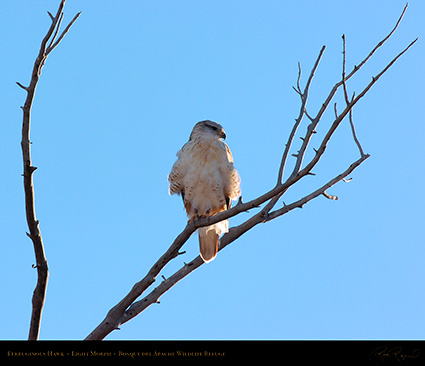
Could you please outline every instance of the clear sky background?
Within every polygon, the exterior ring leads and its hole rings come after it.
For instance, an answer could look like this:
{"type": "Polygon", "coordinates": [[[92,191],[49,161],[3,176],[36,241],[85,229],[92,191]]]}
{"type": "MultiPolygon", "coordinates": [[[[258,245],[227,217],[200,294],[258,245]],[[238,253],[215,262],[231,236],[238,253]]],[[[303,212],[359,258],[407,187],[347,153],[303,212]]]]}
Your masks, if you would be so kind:
{"type": "MultiPolygon", "coordinates": [[[[180,197],[168,195],[167,174],[196,122],[209,118],[223,124],[242,182],[244,202],[256,197],[274,186],[282,152],[301,103],[293,88],[301,61],[303,86],[322,45],[328,46],[311,88],[308,112],[314,115],[341,74],[342,33],[347,37],[347,70],[351,70],[391,30],[405,6],[405,0],[341,1],[108,1],[67,0],[64,25],[80,10],[82,15],[46,62],[34,100],[31,135],[37,212],[51,274],[39,339],[84,339],[112,308],[139,281],[185,226],[186,220],[180,197]]],[[[425,1],[412,0],[404,19],[395,35],[349,84],[349,91],[359,91],[405,46],[418,36],[420,41],[391,68],[355,108],[354,115],[359,139],[370,158],[353,173],[351,183],[339,183],[328,192],[340,196],[337,202],[322,197],[272,222],[258,226],[219,253],[215,261],[196,270],[135,319],[106,339],[424,339],[425,333],[424,148],[424,31],[425,1]]],[[[0,267],[1,316],[0,339],[27,339],[32,295],[36,282],[35,259],[25,220],[20,142],[23,104],[27,94],[14,83],[28,84],[36,54],[51,21],[45,11],[56,12],[59,0],[19,0],[4,2],[0,15],[1,65],[0,82],[0,220],[2,263],[0,267]]],[[[298,199],[346,169],[359,156],[346,119],[333,138],[313,177],[307,177],[284,197],[286,204],[298,199]]],[[[199,254],[196,234],[185,245],[186,254],[172,261],[161,274],[167,277],[199,254]]],[[[333,108],[329,108],[311,144],[310,154],[333,119],[333,108]]],[[[238,224],[249,215],[242,214],[230,222],[238,224]]],[[[340,111],[344,100],[338,95],[340,111]]]]}

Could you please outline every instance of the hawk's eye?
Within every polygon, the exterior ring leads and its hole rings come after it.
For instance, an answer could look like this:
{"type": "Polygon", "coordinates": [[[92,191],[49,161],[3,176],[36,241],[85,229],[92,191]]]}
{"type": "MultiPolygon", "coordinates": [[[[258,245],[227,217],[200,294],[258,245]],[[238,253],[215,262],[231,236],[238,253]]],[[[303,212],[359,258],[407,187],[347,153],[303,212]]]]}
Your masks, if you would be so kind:
{"type": "Polygon", "coordinates": [[[217,127],[213,126],[209,126],[212,130],[217,131],[218,130],[217,127]]]}

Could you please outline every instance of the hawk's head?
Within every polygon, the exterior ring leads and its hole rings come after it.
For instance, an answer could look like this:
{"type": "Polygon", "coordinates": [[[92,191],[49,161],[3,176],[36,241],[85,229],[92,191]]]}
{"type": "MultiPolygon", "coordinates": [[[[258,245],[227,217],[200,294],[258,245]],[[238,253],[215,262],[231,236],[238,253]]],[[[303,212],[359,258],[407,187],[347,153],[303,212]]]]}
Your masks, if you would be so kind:
{"type": "Polygon", "coordinates": [[[214,138],[220,138],[225,139],[226,137],[225,131],[221,125],[215,122],[209,120],[205,120],[205,121],[198,122],[194,127],[190,136],[190,140],[192,137],[196,137],[202,135],[210,136],[214,138]]]}

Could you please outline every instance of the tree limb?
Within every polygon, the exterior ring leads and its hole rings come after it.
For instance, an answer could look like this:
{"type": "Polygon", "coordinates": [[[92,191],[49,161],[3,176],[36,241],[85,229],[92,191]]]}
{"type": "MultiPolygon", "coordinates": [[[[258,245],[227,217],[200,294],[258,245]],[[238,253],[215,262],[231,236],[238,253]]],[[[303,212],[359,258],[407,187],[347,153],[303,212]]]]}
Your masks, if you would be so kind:
{"type": "MultiPolygon", "coordinates": [[[[46,46],[53,33],[55,32],[52,43],[58,32],[63,16],[63,8],[66,0],[62,0],[55,17],[49,12],[52,23],[45,37],[43,38],[39,52],[34,64],[30,84],[27,88],[17,81],[17,85],[27,92],[27,97],[23,108],[23,121],[21,146],[23,155],[25,203],[26,217],[29,230],[27,234],[32,239],[36,260],[36,265],[38,278],[36,287],[33,294],[32,303],[32,313],[28,340],[37,340],[39,336],[39,332],[42,312],[45,300],[46,291],[49,274],[42,237],[39,227],[39,222],[36,218],[34,196],[33,173],[37,168],[32,165],[31,156],[30,128],[31,118],[31,110],[38,81],[47,56],[59,43],[63,37],[63,34],[47,52],[46,46]]],[[[68,29],[81,13],[75,16],[73,20],[67,28],[68,29]]]]}
{"type": "Polygon", "coordinates": [[[345,178],[370,157],[363,150],[357,138],[352,119],[352,109],[380,78],[416,41],[412,42],[386,65],[358,95],[349,100],[347,92],[347,81],[354,76],[371,57],[391,36],[395,32],[407,8],[407,4],[395,26],[387,36],[381,40],[359,65],[355,67],[351,73],[346,76],[345,69],[345,35],[343,39],[343,67],[342,78],[332,88],[315,117],[311,117],[306,111],[306,107],[310,85],[325,50],[325,45],[321,49],[307,81],[303,92],[300,84],[301,76],[301,67],[298,63],[299,68],[297,86],[293,88],[301,99],[300,111],[287,141],[278,172],[277,183],[271,190],[244,204],[241,199],[237,205],[230,209],[208,218],[200,219],[187,224],[185,228],[177,237],[169,248],[158,260],[143,279],[134,285],[130,292],[115,306],[108,313],[104,320],[87,336],[86,340],[98,340],[103,339],[110,333],[139,314],[152,304],[158,303],[161,296],[177,283],[204,263],[199,256],[181,268],[171,276],[163,281],[142,299],[136,301],[154,282],[157,276],[169,261],[178,256],[181,248],[196,229],[214,224],[265,204],[263,208],[241,224],[230,228],[228,233],[224,234],[220,240],[219,251],[226,247],[252,228],[260,223],[266,223],[304,205],[321,195],[333,200],[338,198],[329,194],[325,191],[340,181],[350,181],[345,178]],[[347,115],[349,116],[354,140],[360,150],[360,158],[352,163],[348,168],[311,193],[288,205],[284,204],[282,208],[273,210],[275,205],[287,190],[305,176],[313,175],[312,170],[317,164],[323,155],[330,140],[335,132],[347,115]],[[339,115],[335,106],[335,118],[321,142],[312,159],[303,167],[303,162],[308,146],[323,115],[341,86],[346,100],[346,107],[339,115]],[[283,183],[283,177],[286,163],[297,131],[305,114],[310,121],[299,151],[292,155],[296,158],[293,171],[283,183]]]}
{"type": "MultiPolygon", "coordinates": [[[[350,166],[348,169],[315,191],[301,199],[289,205],[285,205],[282,209],[277,210],[265,216],[261,213],[254,216],[241,225],[232,228],[221,238],[219,251],[220,251],[258,224],[270,221],[291,211],[296,208],[300,208],[308,202],[322,194],[325,194],[326,190],[343,179],[347,176],[364,161],[370,156],[364,155],[350,166]]],[[[118,324],[115,329],[138,315],[152,304],[159,303],[159,298],[176,284],[200,266],[204,264],[202,258],[198,256],[178,270],[173,275],[161,282],[161,284],[140,300],[132,304],[123,314],[118,320],[118,324]]],[[[330,199],[335,199],[334,196],[328,195],[330,199]]]]}

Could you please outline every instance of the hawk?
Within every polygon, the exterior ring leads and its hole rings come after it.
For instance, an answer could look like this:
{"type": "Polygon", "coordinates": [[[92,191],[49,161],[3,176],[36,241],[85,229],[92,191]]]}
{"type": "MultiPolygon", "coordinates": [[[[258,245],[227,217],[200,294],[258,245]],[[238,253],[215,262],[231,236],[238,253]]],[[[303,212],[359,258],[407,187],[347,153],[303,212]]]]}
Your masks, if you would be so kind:
{"type": "MultiPolygon", "coordinates": [[[[234,167],[232,154],[227,144],[222,140],[226,138],[225,131],[221,125],[208,119],[197,123],[191,132],[189,140],[177,154],[178,159],[174,164],[168,177],[169,185],[169,194],[181,194],[190,223],[197,219],[213,216],[231,207],[231,201],[237,199],[240,195],[240,179],[238,173],[234,167]]],[[[228,231],[228,219],[215,224],[198,229],[200,252],[202,259],[207,263],[215,259],[218,249],[218,240],[220,235],[228,231]]]]}

